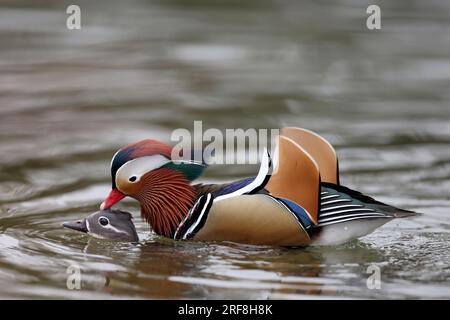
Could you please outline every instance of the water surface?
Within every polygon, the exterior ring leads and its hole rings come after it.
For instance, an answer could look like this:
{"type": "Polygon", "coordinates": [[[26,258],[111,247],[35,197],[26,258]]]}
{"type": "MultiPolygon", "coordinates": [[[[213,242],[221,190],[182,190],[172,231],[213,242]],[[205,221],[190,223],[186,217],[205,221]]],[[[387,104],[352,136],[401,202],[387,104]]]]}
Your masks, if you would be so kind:
{"type": "MultiPolygon", "coordinates": [[[[0,298],[231,298],[256,299],[341,298],[450,298],[449,208],[450,200],[450,2],[446,1],[382,1],[382,30],[370,31],[365,28],[366,3],[359,1],[245,1],[245,6],[238,1],[79,1],[82,11],[82,31],[72,31],[65,29],[65,1],[48,1],[38,6],[31,0],[2,1],[0,12],[0,298]],[[204,244],[172,241],[155,236],[139,216],[137,203],[126,201],[121,208],[133,212],[141,241],[138,245],[104,242],[61,228],[62,222],[83,217],[96,210],[110,188],[109,163],[117,148],[143,138],[168,139],[175,128],[192,128],[193,120],[202,120],[205,128],[276,128],[287,125],[305,127],[321,133],[335,145],[340,159],[342,183],[394,205],[425,213],[417,218],[390,222],[369,236],[342,246],[299,249],[237,245],[229,243],[204,244]],[[67,290],[67,268],[76,265],[82,269],[82,290],[67,290]],[[381,290],[369,290],[366,284],[370,264],[381,268],[381,290]]],[[[255,174],[253,166],[220,166],[208,169],[204,181],[225,181],[255,174]]]]}

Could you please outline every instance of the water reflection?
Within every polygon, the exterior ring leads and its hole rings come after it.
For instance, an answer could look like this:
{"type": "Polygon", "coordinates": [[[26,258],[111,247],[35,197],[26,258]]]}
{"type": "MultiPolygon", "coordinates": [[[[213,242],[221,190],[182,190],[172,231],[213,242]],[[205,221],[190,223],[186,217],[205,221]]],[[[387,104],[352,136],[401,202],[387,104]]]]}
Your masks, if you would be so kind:
{"type": "MultiPolygon", "coordinates": [[[[382,2],[382,30],[374,33],[365,29],[365,5],[359,1],[310,2],[289,0],[275,1],[126,1],[78,1],[82,9],[82,31],[74,32],[65,29],[65,3],[60,1],[34,2],[27,0],[14,0],[0,3],[0,297],[15,298],[259,298],[298,298],[319,297],[360,298],[449,298],[450,256],[448,252],[449,231],[450,115],[448,88],[450,81],[450,42],[448,22],[450,7],[447,0],[382,2]],[[176,243],[155,237],[139,218],[135,202],[125,202],[123,209],[133,212],[142,242],[137,246],[99,241],[61,228],[62,222],[77,219],[97,210],[109,188],[109,162],[116,149],[131,142],[148,137],[167,141],[174,128],[191,128],[194,120],[203,120],[203,128],[276,128],[286,125],[302,126],[319,132],[337,146],[343,183],[390,203],[426,213],[416,219],[390,223],[368,237],[344,246],[301,249],[290,249],[219,244],[176,243]],[[66,289],[67,266],[80,265],[85,285],[81,291],[66,289]],[[366,269],[372,263],[382,268],[382,290],[368,290],[366,269]]],[[[252,175],[255,169],[244,166],[209,167],[204,181],[224,181],[252,175]]]]}
{"type": "Polygon", "coordinates": [[[388,263],[383,251],[358,242],[337,249],[333,247],[300,249],[253,246],[229,243],[205,244],[175,241],[156,238],[137,245],[111,243],[90,238],[83,248],[82,269],[90,268],[91,272],[87,278],[83,277],[83,288],[87,289],[124,295],[136,295],[149,298],[170,298],[185,297],[226,299],[230,297],[237,297],[245,299],[259,299],[296,298],[309,295],[325,296],[329,298],[360,294],[360,290],[366,290],[367,266],[373,264],[383,267],[388,263]],[[96,259],[107,260],[103,262],[92,262],[96,259]],[[114,261],[113,265],[107,261],[114,261]]]}

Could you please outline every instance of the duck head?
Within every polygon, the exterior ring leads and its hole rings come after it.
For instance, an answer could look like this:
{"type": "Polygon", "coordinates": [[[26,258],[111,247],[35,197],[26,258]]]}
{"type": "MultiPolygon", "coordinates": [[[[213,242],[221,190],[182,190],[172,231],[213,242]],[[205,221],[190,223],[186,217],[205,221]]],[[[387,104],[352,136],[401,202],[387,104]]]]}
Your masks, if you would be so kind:
{"type": "Polygon", "coordinates": [[[70,229],[86,233],[97,238],[119,241],[134,242],[138,242],[139,240],[135,227],[132,221],[132,217],[130,213],[124,211],[114,210],[101,210],[90,215],[84,219],[71,222],[65,222],[63,226],[70,229]]]}
{"type": "Polygon", "coordinates": [[[155,140],[143,140],[118,150],[111,160],[112,189],[100,207],[103,210],[111,207],[127,196],[136,199],[140,204],[142,217],[146,219],[156,233],[167,237],[171,237],[182,220],[192,206],[196,196],[195,192],[190,182],[198,177],[202,172],[205,166],[201,163],[188,160],[171,160],[172,147],[155,140]]]}

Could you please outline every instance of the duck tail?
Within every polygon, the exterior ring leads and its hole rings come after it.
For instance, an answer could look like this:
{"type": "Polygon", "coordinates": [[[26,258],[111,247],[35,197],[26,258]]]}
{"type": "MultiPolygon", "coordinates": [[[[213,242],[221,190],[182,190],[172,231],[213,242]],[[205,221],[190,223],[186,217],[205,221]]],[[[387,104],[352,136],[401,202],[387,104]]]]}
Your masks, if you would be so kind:
{"type": "Polygon", "coordinates": [[[422,213],[420,213],[413,211],[401,209],[396,208],[396,209],[393,213],[394,217],[397,218],[403,218],[415,216],[422,215],[422,213]]]}

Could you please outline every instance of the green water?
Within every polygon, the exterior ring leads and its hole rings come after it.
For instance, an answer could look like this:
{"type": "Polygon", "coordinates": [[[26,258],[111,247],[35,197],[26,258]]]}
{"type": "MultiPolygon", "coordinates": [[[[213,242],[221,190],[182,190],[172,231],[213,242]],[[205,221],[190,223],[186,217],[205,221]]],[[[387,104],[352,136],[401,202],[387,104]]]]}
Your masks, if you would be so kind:
{"type": "MultiPolygon", "coordinates": [[[[1,1],[0,6],[0,298],[258,298],[263,299],[332,298],[450,298],[449,208],[450,204],[450,3],[446,1],[377,1],[382,10],[382,30],[369,31],[365,25],[367,3],[363,1],[230,1],[78,1],[82,11],[82,30],[67,30],[65,25],[67,1],[1,1]],[[205,244],[167,241],[154,235],[140,217],[136,202],[126,201],[121,207],[133,213],[141,241],[139,245],[108,243],[61,228],[61,222],[81,218],[96,210],[110,188],[109,163],[117,148],[146,137],[167,141],[175,128],[192,128],[193,120],[202,120],[204,128],[276,128],[288,125],[309,128],[327,137],[336,147],[340,160],[342,183],[392,204],[426,213],[418,218],[390,222],[369,236],[343,246],[301,249],[286,249],[228,244],[205,244]],[[68,266],[81,267],[82,290],[69,290],[66,285],[68,266]],[[366,284],[368,267],[374,264],[381,268],[381,289],[369,290],[366,284]]],[[[255,174],[253,166],[221,166],[208,169],[204,181],[224,181],[255,174]]]]}

